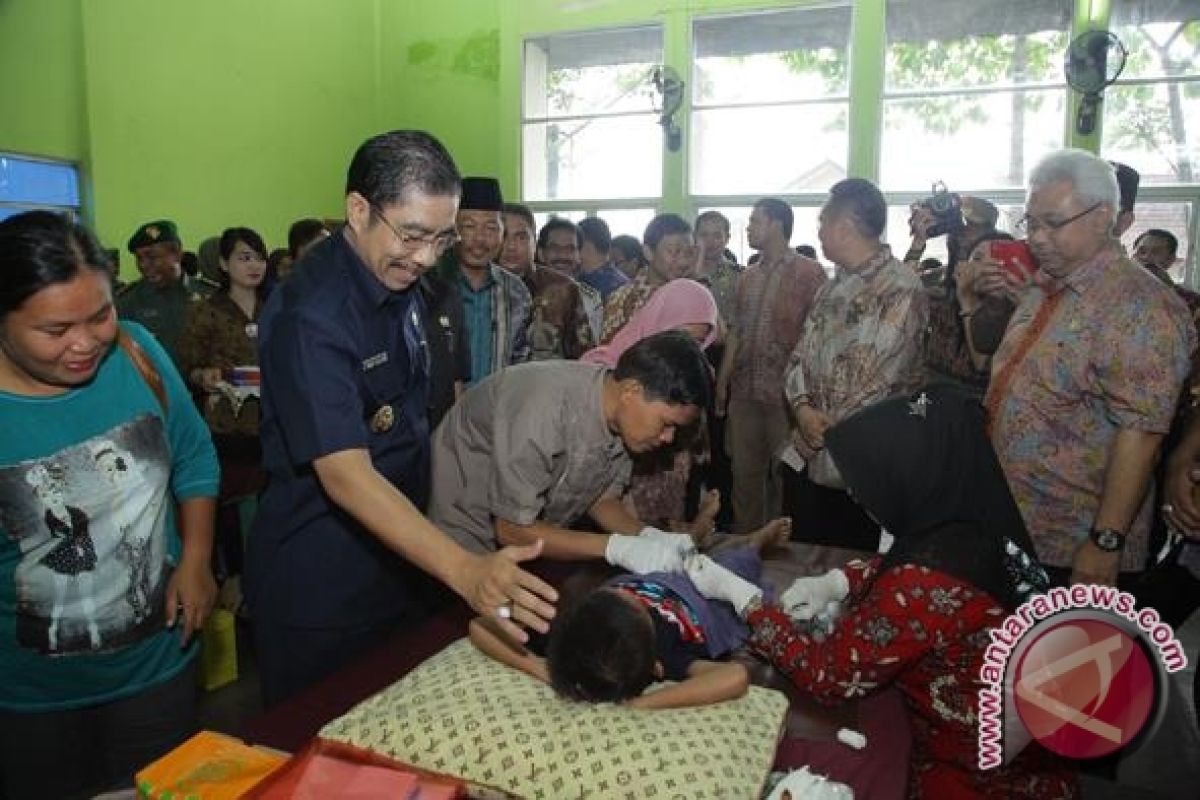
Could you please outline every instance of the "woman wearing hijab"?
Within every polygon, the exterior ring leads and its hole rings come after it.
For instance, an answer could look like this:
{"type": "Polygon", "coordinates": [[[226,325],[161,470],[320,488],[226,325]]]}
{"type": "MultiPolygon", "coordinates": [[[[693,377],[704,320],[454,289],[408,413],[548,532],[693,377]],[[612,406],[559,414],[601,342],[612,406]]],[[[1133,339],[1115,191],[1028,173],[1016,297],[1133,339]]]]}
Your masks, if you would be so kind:
{"type": "Polygon", "coordinates": [[[979,403],[949,386],[934,386],[911,397],[895,397],[857,412],[826,432],[826,444],[853,497],[895,538],[889,553],[866,562],[852,562],[821,577],[800,579],[780,597],[781,607],[763,603],[760,591],[707,561],[687,570],[703,595],[731,601],[752,629],[750,646],[818,700],[830,704],[859,697],[894,684],[902,691],[911,719],[914,743],[909,797],[948,798],[1064,798],[1078,794],[1074,774],[1040,745],[1030,744],[1009,765],[986,771],[978,769],[977,680],[989,639],[987,633],[1032,594],[1046,589],[1046,578],[987,437],[979,403]],[[831,603],[839,604],[839,615],[822,638],[798,628],[788,615],[807,620],[831,603]]]}
{"type": "Polygon", "coordinates": [[[709,289],[694,280],[677,279],[669,282],[652,295],[645,305],[636,312],[607,345],[602,345],[589,350],[580,357],[580,361],[604,364],[613,369],[621,355],[628,349],[643,339],[661,332],[678,329],[688,333],[705,349],[716,339],[718,314],[716,303],[709,289]]]}
{"type": "MultiPolygon", "coordinates": [[[[718,309],[709,288],[691,279],[675,279],[659,288],[618,332],[610,343],[593,348],[582,355],[580,361],[603,364],[613,369],[621,355],[642,339],[668,330],[681,330],[692,336],[703,349],[708,347],[717,337],[718,309]]],[[[677,441],[674,446],[636,460],[627,500],[637,516],[649,525],[677,530],[690,527],[679,521],[684,519],[688,485],[693,463],[708,456],[706,444],[677,441]]],[[[713,495],[703,504],[691,527],[693,533],[705,535],[713,530],[712,522],[719,508],[719,497],[713,495]]]]}

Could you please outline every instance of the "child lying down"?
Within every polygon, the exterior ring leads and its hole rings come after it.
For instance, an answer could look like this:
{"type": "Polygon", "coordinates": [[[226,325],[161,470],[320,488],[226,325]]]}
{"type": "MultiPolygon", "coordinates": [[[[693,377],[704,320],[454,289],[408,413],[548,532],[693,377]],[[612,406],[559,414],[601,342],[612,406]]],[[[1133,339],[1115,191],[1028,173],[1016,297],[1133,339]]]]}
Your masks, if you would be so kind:
{"type": "MultiPolygon", "coordinates": [[[[746,692],[750,678],[744,665],[721,660],[742,644],[749,631],[728,603],[704,599],[695,589],[686,574],[657,572],[644,575],[621,574],[582,596],[553,621],[543,656],[509,639],[486,617],[475,618],[470,625],[470,640],[485,654],[553,686],[562,697],[591,702],[623,702],[635,708],[672,708],[711,704],[739,697],[746,692]],[[647,687],[660,679],[679,682],[645,694],[647,687]]],[[[755,584],[761,584],[761,552],[766,548],[785,545],[790,536],[791,519],[781,518],[748,535],[728,537],[711,556],[714,560],[755,584]]]]}

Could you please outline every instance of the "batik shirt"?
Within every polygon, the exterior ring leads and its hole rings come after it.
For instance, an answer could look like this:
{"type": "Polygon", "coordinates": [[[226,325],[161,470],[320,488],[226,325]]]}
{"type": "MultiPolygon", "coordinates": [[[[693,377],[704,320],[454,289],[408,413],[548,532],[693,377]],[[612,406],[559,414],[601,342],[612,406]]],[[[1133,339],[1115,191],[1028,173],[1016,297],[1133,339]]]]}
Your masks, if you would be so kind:
{"type": "Polygon", "coordinates": [[[576,359],[595,345],[579,285],[576,281],[549,268],[532,266],[529,272],[521,278],[532,297],[532,308],[527,338],[530,349],[530,360],[563,359],[576,359]]]}
{"type": "MultiPolygon", "coordinates": [[[[839,269],[833,279],[818,290],[801,336],[788,365],[785,389],[789,404],[805,398],[815,408],[830,416],[835,423],[857,410],[892,395],[912,392],[923,382],[923,343],[928,317],[927,301],[921,283],[911,270],[892,257],[890,249],[885,246],[866,264],[856,271],[839,269]]],[[[827,452],[821,450],[808,465],[808,475],[815,483],[841,489],[842,480],[827,452]]]]}
{"type": "MultiPolygon", "coordinates": [[[[188,377],[194,369],[215,367],[227,372],[236,366],[258,366],[258,333],[257,318],[261,305],[257,304],[253,317],[248,317],[227,292],[221,291],[202,301],[192,304],[178,349],[180,372],[188,377]]],[[[202,411],[212,431],[221,434],[237,434],[258,437],[261,405],[257,397],[240,398],[230,392],[213,392],[202,398],[202,411]]]]}
{"type": "Polygon", "coordinates": [[[601,344],[609,344],[616,334],[649,299],[650,297],[662,284],[652,282],[645,270],[634,279],[611,294],[605,302],[601,337],[601,344]]]}
{"type": "Polygon", "coordinates": [[[742,266],[722,258],[712,272],[698,275],[695,279],[700,283],[710,289],[718,308],[721,319],[728,326],[732,325],[734,309],[734,297],[737,283],[744,270],[742,266]]]}
{"type": "Polygon", "coordinates": [[[781,670],[799,688],[827,706],[852,701],[894,685],[902,691],[912,727],[913,748],[909,781],[909,798],[1067,798],[1077,796],[1073,772],[1036,744],[1029,745],[1010,764],[993,770],[979,770],[978,692],[989,628],[1001,625],[1007,613],[993,597],[969,584],[935,570],[909,564],[895,566],[879,574],[880,558],[867,563],[854,561],[843,568],[849,583],[849,600],[828,634],[803,632],[781,609],[767,604],[749,613],[750,647],[781,670]]]}
{"type": "MultiPolygon", "coordinates": [[[[1060,281],[1047,278],[1024,294],[992,363],[992,378],[986,398],[993,444],[1041,561],[1054,567],[1071,567],[1078,547],[1086,540],[1099,508],[1113,442],[1122,428],[1164,435],[1169,429],[1197,337],[1183,301],[1151,275],[1110,247],[1060,281]]],[[[1149,488],[1131,525],[1121,559],[1121,570],[1141,570],[1145,567],[1154,493],[1149,488]]]]}
{"type": "Polygon", "coordinates": [[[746,271],[739,279],[734,297],[732,326],[737,335],[738,351],[731,379],[731,398],[781,407],[784,401],[783,383],[790,355],[797,344],[818,291],[828,280],[824,270],[815,262],[788,250],[780,261],[763,263],[746,271]]]}
{"type": "Polygon", "coordinates": [[[121,323],[150,359],[165,384],[166,412],[125,352],[116,346],[106,354],[94,379],[85,386],[46,398],[0,393],[0,572],[0,709],[39,712],[86,707],[129,697],[178,675],[196,654],[198,637],[181,649],[179,627],[165,628],[166,587],[182,548],[173,501],[217,496],[219,471],[210,435],[164,349],[140,324],[121,323]]]}

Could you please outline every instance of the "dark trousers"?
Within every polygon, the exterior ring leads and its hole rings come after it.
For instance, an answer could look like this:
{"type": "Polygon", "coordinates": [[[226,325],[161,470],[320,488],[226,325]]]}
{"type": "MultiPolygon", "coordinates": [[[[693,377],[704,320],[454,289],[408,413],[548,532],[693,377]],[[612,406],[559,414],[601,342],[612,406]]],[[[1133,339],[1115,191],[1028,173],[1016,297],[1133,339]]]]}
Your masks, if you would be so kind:
{"type": "Polygon", "coordinates": [[[29,713],[0,711],[0,776],[5,800],[89,798],[104,791],[134,786],[134,773],[179,745],[196,731],[196,667],[194,661],[176,677],[132,697],[82,709],[29,713]]]}
{"type": "MultiPolygon", "coordinates": [[[[726,446],[726,417],[716,415],[715,406],[711,405],[707,410],[706,417],[710,456],[708,463],[699,469],[693,469],[693,475],[697,479],[696,488],[702,486],[706,490],[719,490],[721,497],[721,507],[716,520],[717,530],[730,531],[733,523],[732,489],[733,483],[732,462],[726,446]]],[[[722,343],[714,343],[705,352],[715,374],[719,369],[726,346],[722,343]]],[[[688,518],[693,518],[697,505],[691,505],[691,492],[689,494],[688,518]]],[[[694,496],[700,496],[698,490],[694,496]]]]}
{"type": "Polygon", "coordinates": [[[880,527],[845,491],[824,487],[809,480],[806,474],[798,473],[786,465],[781,465],[783,501],[782,505],[783,515],[792,519],[792,541],[867,551],[876,551],[879,545],[880,527]]]}
{"type": "Polygon", "coordinates": [[[352,626],[312,628],[275,623],[256,616],[253,621],[256,650],[264,705],[270,708],[337,670],[382,641],[388,633],[403,625],[415,624],[416,618],[391,619],[352,626]]]}

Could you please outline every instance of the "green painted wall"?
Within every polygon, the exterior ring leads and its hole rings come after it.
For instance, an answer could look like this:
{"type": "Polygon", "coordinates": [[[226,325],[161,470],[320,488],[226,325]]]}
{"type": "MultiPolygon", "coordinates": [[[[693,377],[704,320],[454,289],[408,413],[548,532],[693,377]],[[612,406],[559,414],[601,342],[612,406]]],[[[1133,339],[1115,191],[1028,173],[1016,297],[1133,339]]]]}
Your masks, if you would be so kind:
{"type": "Polygon", "coordinates": [[[74,161],[84,161],[87,153],[84,82],[81,49],[81,18],[78,0],[0,0],[0,91],[0,150],[48,156],[74,161]]]}
{"type": "Polygon", "coordinates": [[[373,110],[378,78],[370,55],[376,26],[377,0],[341,0],[335,3],[312,0],[82,0],[86,79],[96,228],[105,241],[121,247],[138,223],[161,216],[176,219],[187,247],[234,224],[257,228],[272,246],[282,245],[289,222],[301,216],[341,216],[345,168],[356,144],[375,131],[373,110]]]}
{"type": "MultiPolygon", "coordinates": [[[[499,32],[500,6],[524,0],[442,0],[435,4],[418,0],[401,2],[383,1],[382,68],[379,126],[381,130],[402,127],[422,127],[440,138],[452,153],[462,174],[497,175],[501,148],[500,123],[500,45],[499,32]]],[[[506,180],[503,187],[510,195],[516,191],[516,184],[506,180]]]]}

